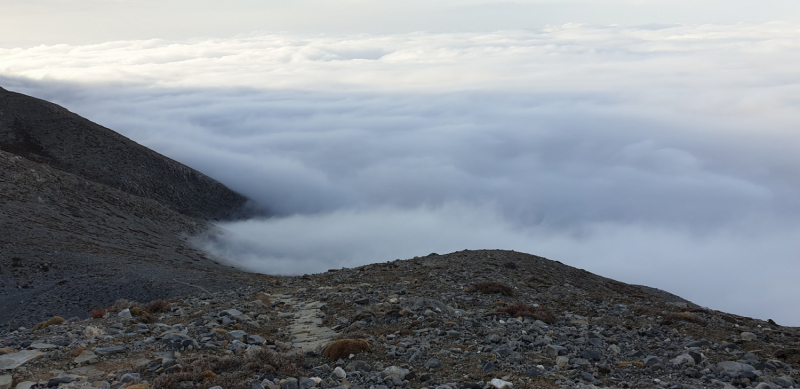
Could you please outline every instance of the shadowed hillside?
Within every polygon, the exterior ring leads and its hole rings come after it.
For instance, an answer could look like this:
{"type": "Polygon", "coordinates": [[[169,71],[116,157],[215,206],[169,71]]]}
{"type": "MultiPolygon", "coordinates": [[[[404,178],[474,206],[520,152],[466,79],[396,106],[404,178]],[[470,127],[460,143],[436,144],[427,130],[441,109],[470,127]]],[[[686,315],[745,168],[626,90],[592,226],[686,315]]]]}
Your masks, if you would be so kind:
{"type": "Polygon", "coordinates": [[[254,211],[248,207],[248,199],[207,176],[197,171],[146,148],[115,132],[81,117],[58,105],[0,88],[0,149],[121,190],[131,194],[155,200],[180,213],[208,220],[238,219],[249,215],[254,211]]]}

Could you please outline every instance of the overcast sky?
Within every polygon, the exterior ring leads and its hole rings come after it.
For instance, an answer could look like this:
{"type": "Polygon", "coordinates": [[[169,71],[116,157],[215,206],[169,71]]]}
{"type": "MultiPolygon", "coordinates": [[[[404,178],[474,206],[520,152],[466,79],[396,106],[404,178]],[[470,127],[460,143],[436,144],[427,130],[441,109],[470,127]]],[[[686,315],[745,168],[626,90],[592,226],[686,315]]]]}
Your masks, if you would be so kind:
{"type": "Polygon", "coordinates": [[[50,100],[204,172],[271,209],[278,217],[221,225],[227,232],[217,239],[198,242],[241,267],[262,272],[296,274],[463,249],[501,248],[540,255],[622,281],[661,288],[712,308],[800,326],[800,286],[795,279],[800,267],[800,160],[795,147],[800,143],[800,69],[800,19],[796,1],[747,2],[619,1],[521,1],[517,2],[435,1],[394,3],[363,1],[232,2],[222,9],[216,2],[82,1],[1,1],[0,40],[0,86],[50,100]]]}

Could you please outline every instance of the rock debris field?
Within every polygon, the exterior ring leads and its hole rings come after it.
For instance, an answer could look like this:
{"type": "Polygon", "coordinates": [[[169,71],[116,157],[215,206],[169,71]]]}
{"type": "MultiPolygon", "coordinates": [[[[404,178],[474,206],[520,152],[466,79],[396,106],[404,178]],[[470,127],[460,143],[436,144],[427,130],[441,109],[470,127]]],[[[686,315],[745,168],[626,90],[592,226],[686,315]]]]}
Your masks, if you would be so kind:
{"type": "Polygon", "coordinates": [[[0,334],[0,388],[221,388],[225,389],[302,388],[791,388],[800,385],[800,333],[798,329],[703,308],[668,293],[651,288],[625,284],[536,256],[509,251],[481,250],[428,256],[294,277],[252,275],[258,281],[214,293],[198,292],[192,296],[147,302],[117,301],[114,305],[94,310],[89,319],[46,317],[36,327],[7,330],[0,334]]]}

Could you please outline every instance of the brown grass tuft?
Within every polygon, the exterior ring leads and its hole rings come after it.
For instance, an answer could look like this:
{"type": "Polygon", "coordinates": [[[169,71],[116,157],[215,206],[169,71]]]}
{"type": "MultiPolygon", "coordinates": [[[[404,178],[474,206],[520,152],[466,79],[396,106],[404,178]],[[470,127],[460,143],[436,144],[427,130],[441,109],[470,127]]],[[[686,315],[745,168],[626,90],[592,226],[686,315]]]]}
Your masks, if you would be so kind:
{"type": "Polygon", "coordinates": [[[641,362],[635,361],[623,361],[617,363],[617,368],[625,368],[631,366],[635,367],[639,369],[643,369],[645,365],[641,362]]]}
{"type": "Polygon", "coordinates": [[[501,308],[489,313],[491,315],[506,314],[513,317],[530,317],[548,324],[554,324],[557,320],[554,314],[548,308],[530,306],[522,302],[518,302],[503,308],[501,308]]]}
{"type": "Polygon", "coordinates": [[[96,308],[91,311],[90,316],[91,318],[95,319],[104,318],[107,313],[107,311],[101,308],[96,308]]]}
{"type": "Polygon", "coordinates": [[[363,339],[340,339],[331,343],[324,348],[322,354],[325,357],[335,361],[341,358],[346,358],[353,354],[358,354],[364,351],[367,351],[371,349],[370,343],[363,339]]]}
{"type": "Polygon", "coordinates": [[[513,289],[509,286],[498,282],[492,281],[485,281],[473,285],[473,288],[478,291],[485,294],[492,294],[499,293],[506,296],[513,296],[513,289]]]}
{"type": "Polygon", "coordinates": [[[218,375],[212,371],[210,370],[206,370],[201,373],[201,377],[204,379],[215,379],[218,375]]]}
{"type": "Polygon", "coordinates": [[[32,329],[32,331],[36,331],[42,329],[43,329],[52,325],[56,325],[65,322],[65,318],[58,316],[56,316],[49,319],[38,324],[32,329]]]}
{"type": "Polygon", "coordinates": [[[152,301],[148,303],[144,306],[144,310],[148,312],[153,314],[165,312],[171,307],[171,303],[166,300],[160,299],[158,300],[152,301]]]}

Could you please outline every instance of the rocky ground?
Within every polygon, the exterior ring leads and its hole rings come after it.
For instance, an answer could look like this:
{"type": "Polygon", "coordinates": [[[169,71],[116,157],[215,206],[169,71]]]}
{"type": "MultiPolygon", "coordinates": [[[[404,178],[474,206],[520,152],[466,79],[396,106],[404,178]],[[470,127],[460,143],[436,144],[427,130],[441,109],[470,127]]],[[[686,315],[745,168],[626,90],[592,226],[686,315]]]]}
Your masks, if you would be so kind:
{"type": "Polygon", "coordinates": [[[190,296],[145,304],[121,301],[84,319],[51,320],[52,325],[2,331],[0,339],[0,389],[48,387],[145,388],[462,388],[788,388],[800,385],[800,330],[703,308],[660,290],[621,283],[535,256],[507,251],[465,251],[296,277],[252,276],[249,285],[237,285],[216,293],[197,292],[190,296]]]}
{"type": "Polygon", "coordinates": [[[0,329],[34,325],[43,316],[61,315],[85,317],[92,308],[109,305],[119,298],[138,299],[144,301],[187,294],[204,289],[212,291],[223,290],[249,276],[235,269],[221,264],[187,244],[186,236],[213,228],[205,222],[176,212],[153,200],[131,195],[116,189],[0,150],[0,329]]]}

